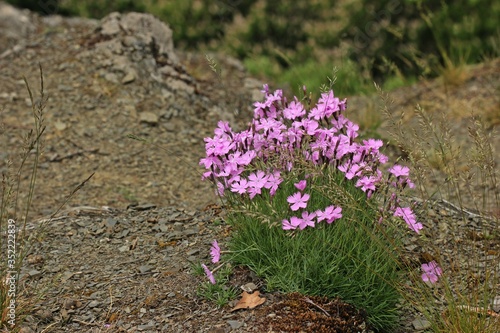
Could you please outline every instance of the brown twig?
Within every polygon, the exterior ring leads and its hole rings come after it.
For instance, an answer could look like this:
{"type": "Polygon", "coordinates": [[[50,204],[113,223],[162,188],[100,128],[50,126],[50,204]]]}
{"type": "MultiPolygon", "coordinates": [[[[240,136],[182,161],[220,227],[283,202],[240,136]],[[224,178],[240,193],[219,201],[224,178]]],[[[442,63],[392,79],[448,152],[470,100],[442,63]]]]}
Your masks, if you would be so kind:
{"type": "Polygon", "coordinates": [[[311,304],[321,310],[325,315],[329,317],[331,316],[328,312],[318,305],[316,304],[310,299],[306,297],[304,299],[306,302],[311,304]]]}

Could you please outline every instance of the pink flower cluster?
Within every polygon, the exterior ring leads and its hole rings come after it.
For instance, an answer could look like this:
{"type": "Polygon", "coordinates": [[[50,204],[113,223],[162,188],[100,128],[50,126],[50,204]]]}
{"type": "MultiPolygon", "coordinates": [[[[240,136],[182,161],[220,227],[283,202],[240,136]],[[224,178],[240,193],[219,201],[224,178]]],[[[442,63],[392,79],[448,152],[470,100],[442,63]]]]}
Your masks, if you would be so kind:
{"type": "MultiPolygon", "coordinates": [[[[359,126],[343,116],[343,112],[346,108],[346,101],[335,97],[333,91],[323,93],[316,104],[308,110],[296,96],[289,102],[280,89],[271,94],[267,85],[263,85],[264,101],[254,103],[254,118],[247,129],[239,132],[234,132],[227,122],[220,121],[214,132],[214,137],[204,139],[206,156],[199,161],[207,169],[203,174],[203,179],[209,179],[216,184],[219,195],[223,196],[228,192],[247,197],[251,200],[267,190],[271,197],[275,195],[283,181],[283,177],[295,167],[296,158],[300,157],[315,165],[327,165],[340,171],[370,198],[379,190],[381,185],[388,185],[390,198],[381,209],[381,221],[387,213],[393,216],[402,218],[410,229],[418,233],[423,228],[410,207],[401,207],[397,194],[406,187],[414,188],[409,176],[409,167],[395,165],[390,168],[388,177],[384,179],[383,174],[379,167],[387,162],[389,158],[380,152],[383,142],[375,139],[357,141],[359,126]],[[262,170],[262,165],[268,166],[262,170]]],[[[302,180],[294,186],[300,191],[291,195],[288,200],[291,212],[299,212],[301,216],[294,216],[282,220],[282,228],[286,230],[303,229],[324,221],[329,224],[342,217],[342,208],[331,205],[321,210],[310,212],[306,210],[310,194],[303,192],[306,187],[306,180],[302,180]]]]}
{"type": "Polygon", "coordinates": [[[327,207],[323,210],[318,210],[314,212],[308,212],[304,210],[307,206],[310,195],[306,193],[302,194],[307,185],[307,180],[302,180],[295,184],[294,184],[296,188],[300,190],[287,198],[287,201],[290,205],[290,209],[293,211],[297,211],[302,209],[301,217],[293,216],[289,219],[282,219],[282,228],[285,230],[293,230],[297,228],[301,230],[307,227],[315,227],[316,224],[324,220],[329,224],[342,217],[342,207],[335,207],[332,205],[327,207]]]}
{"type": "MultiPolygon", "coordinates": [[[[289,103],[280,89],[271,94],[267,85],[264,85],[265,101],[254,103],[254,118],[247,130],[234,133],[227,122],[219,122],[213,138],[205,138],[206,157],[201,159],[200,163],[207,170],[202,177],[214,181],[221,197],[228,191],[253,198],[258,195],[266,188],[273,197],[283,181],[281,174],[292,170],[294,166],[293,157],[299,154],[314,165],[327,164],[337,168],[370,198],[377,190],[383,181],[383,174],[379,166],[388,162],[388,158],[378,150],[384,145],[381,140],[372,139],[364,140],[360,143],[355,141],[358,136],[359,126],[345,117],[342,113],[346,108],[346,101],[335,97],[333,91],[322,93],[316,105],[309,110],[295,97],[289,103]],[[280,161],[269,170],[246,171],[255,167],[253,163],[257,159],[265,163],[271,159],[280,161]]],[[[395,194],[392,203],[385,208],[395,216],[403,218],[410,228],[418,233],[422,225],[417,223],[410,207],[401,208],[395,194]]],[[[388,172],[396,179],[389,184],[396,190],[414,186],[409,177],[409,168],[395,164],[388,172]]],[[[291,229],[311,224],[315,214],[321,218],[322,212],[318,211],[303,216],[301,221],[297,218],[284,224],[284,228],[291,229]]],[[[294,211],[305,207],[309,195],[297,193],[292,196],[294,201],[290,208],[294,211]]]]}
{"type": "Polygon", "coordinates": [[[422,280],[425,282],[436,283],[441,275],[442,275],[442,270],[435,261],[432,261],[427,264],[422,264],[421,268],[424,273],[422,275],[422,280]]]}

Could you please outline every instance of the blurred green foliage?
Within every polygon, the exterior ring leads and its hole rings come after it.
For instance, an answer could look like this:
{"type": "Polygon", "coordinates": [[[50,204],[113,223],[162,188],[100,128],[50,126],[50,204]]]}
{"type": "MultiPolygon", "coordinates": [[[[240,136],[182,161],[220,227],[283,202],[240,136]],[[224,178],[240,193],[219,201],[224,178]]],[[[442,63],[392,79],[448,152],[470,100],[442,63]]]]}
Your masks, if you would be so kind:
{"type": "Polygon", "coordinates": [[[343,28],[342,33],[348,39],[352,41],[348,52],[351,59],[359,63],[372,63],[372,73],[375,78],[384,76],[390,68],[396,66],[406,77],[424,74],[436,75],[436,65],[444,65],[447,57],[453,64],[479,62],[486,56],[498,56],[498,44],[500,33],[499,16],[500,18],[500,2],[495,0],[456,0],[452,1],[434,0],[361,0],[361,6],[351,5],[351,16],[348,24],[343,28]]]}
{"type": "Polygon", "coordinates": [[[87,16],[100,18],[113,11],[143,11],[152,13],[169,24],[174,33],[174,41],[177,48],[226,52],[243,60],[252,74],[266,79],[276,84],[284,83],[295,91],[303,84],[312,84],[311,89],[317,88],[317,84],[324,83],[332,68],[337,67],[341,80],[335,90],[344,94],[350,94],[373,91],[372,81],[392,88],[412,82],[419,76],[436,76],[440,74],[437,67],[479,62],[485,57],[495,57],[499,55],[500,31],[498,20],[500,16],[500,0],[339,0],[272,0],[147,0],[143,1],[121,0],[7,0],[12,4],[49,14],[48,9],[58,14],[87,16]]]}

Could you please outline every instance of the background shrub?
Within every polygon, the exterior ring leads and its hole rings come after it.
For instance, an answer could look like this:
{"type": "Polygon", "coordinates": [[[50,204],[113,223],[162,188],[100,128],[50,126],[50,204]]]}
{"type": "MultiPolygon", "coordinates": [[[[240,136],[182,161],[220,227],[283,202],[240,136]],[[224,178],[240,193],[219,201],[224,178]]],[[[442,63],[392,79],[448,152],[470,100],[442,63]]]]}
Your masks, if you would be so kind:
{"type": "Polygon", "coordinates": [[[456,1],[424,0],[367,0],[343,1],[321,0],[315,1],[299,0],[295,1],[245,0],[234,1],[190,0],[149,0],[140,2],[129,0],[91,0],[83,2],[75,0],[50,0],[52,12],[46,11],[49,1],[29,0],[8,0],[11,4],[48,14],[78,15],[100,18],[113,11],[143,11],[152,13],[169,24],[173,30],[176,47],[183,49],[222,51],[237,57],[245,62],[253,75],[282,86],[284,81],[298,95],[300,85],[320,84],[329,73],[310,70],[311,64],[330,69],[336,66],[341,71],[353,71],[336,91],[341,94],[356,94],[373,91],[372,81],[383,84],[388,80],[390,89],[413,82],[415,77],[422,75],[431,77],[441,75],[438,67],[466,63],[477,63],[485,57],[498,56],[500,32],[497,21],[500,16],[500,2],[492,0],[460,0],[456,1]]]}

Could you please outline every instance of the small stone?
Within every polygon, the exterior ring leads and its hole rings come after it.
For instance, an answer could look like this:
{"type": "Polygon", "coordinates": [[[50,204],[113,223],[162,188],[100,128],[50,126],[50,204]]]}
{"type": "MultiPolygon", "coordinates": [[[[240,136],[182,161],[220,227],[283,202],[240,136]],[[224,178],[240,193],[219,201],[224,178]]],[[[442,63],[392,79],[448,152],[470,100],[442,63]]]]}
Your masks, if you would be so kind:
{"type": "Polygon", "coordinates": [[[199,232],[200,231],[196,228],[189,228],[191,229],[187,229],[182,233],[186,236],[190,236],[197,235],[199,232]]]}
{"type": "Polygon", "coordinates": [[[126,252],[130,250],[130,249],[129,245],[124,245],[120,247],[119,246],[118,251],[124,253],[122,252],[126,252]]]}
{"type": "Polygon", "coordinates": [[[29,276],[32,277],[39,277],[42,273],[41,271],[35,270],[30,270],[28,273],[29,276]]]}
{"type": "Polygon", "coordinates": [[[104,76],[104,78],[108,81],[115,83],[118,83],[118,79],[116,74],[112,73],[106,73],[104,76]]]}
{"type": "Polygon", "coordinates": [[[147,204],[142,204],[131,207],[133,210],[138,211],[143,211],[153,209],[157,207],[155,204],[145,203],[147,204]]]}
{"type": "Polygon", "coordinates": [[[63,305],[64,309],[69,310],[75,309],[80,307],[81,304],[82,303],[74,299],[65,299],[63,303],[63,305]]]}
{"type": "Polygon", "coordinates": [[[495,297],[493,301],[492,307],[493,311],[497,312],[498,314],[500,311],[500,295],[499,295],[495,296],[495,297]]]}
{"type": "Polygon", "coordinates": [[[60,131],[64,131],[68,126],[64,123],[61,121],[57,121],[54,124],[54,128],[55,126],[56,130],[60,131]]]}
{"type": "Polygon", "coordinates": [[[258,289],[258,287],[253,283],[251,282],[241,286],[241,289],[248,293],[251,293],[258,289]]]}
{"type": "Polygon", "coordinates": [[[131,70],[123,77],[122,81],[122,84],[127,84],[133,82],[136,78],[136,76],[135,71],[131,70]]]}
{"type": "Polygon", "coordinates": [[[52,320],[53,316],[52,312],[51,311],[47,309],[42,309],[44,310],[40,310],[36,311],[35,316],[40,319],[41,322],[49,322],[52,320]]]}
{"type": "Polygon", "coordinates": [[[112,14],[118,14],[116,13],[112,13],[107,17],[107,21],[103,22],[102,26],[101,27],[101,34],[105,36],[110,36],[118,34],[121,30],[120,25],[118,19],[120,14],[112,16],[114,15],[112,14]]]}
{"type": "Polygon", "coordinates": [[[143,274],[148,272],[151,271],[152,267],[145,265],[143,265],[139,267],[140,274],[141,273],[143,274]]]}
{"type": "Polygon", "coordinates": [[[241,328],[243,326],[243,322],[234,320],[228,320],[227,322],[230,326],[232,330],[235,330],[241,328]]]}
{"type": "Polygon", "coordinates": [[[411,322],[416,331],[422,331],[427,329],[431,327],[431,323],[424,319],[418,318],[411,322]]]}
{"type": "Polygon", "coordinates": [[[111,228],[115,226],[117,222],[117,220],[113,218],[108,218],[106,221],[106,226],[109,228],[111,228]]]}
{"type": "Polygon", "coordinates": [[[88,306],[91,308],[94,308],[100,305],[100,302],[95,300],[93,301],[91,301],[88,306]]]}
{"type": "Polygon", "coordinates": [[[29,327],[27,326],[22,327],[19,331],[19,333],[34,333],[35,331],[29,327]]]}
{"type": "Polygon", "coordinates": [[[155,323],[151,321],[147,324],[142,325],[138,325],[137,329],[141,331],[153,329],[155,328],[155,323]]]}
{"type": "Polygon", "coordinates": [[[141,123],[144,123],[155,126],[158,124],[159,118],[157,115],[151,112],[143,112],[139,114],[139,119],[141,123]]]}

